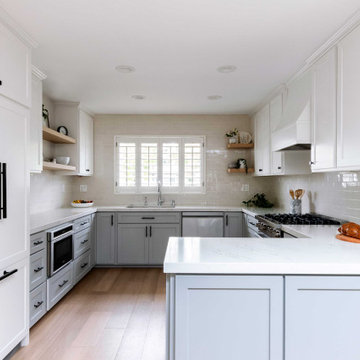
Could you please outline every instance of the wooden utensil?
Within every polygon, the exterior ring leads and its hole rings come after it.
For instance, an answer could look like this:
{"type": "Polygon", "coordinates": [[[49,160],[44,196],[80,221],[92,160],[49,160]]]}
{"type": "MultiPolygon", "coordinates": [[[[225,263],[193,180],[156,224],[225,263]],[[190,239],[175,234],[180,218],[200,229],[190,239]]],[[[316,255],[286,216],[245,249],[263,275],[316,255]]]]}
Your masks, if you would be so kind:
{"type": "Polygon", "coordinates": [[[294,200],[295,199],[294,194],[294,190],[290,189],[292,190],[289,190],[289,193],[292,199],[294,200]]]}
{"type": "Polygon", "coordinates": [[[295,191],[295,198],[298,199],[299,199],[302,194],[302,189],[298,189],[296,190],[295,191]]]}
{"type": "Polygon", "coordinates": [[[299,199],[300,199],[304,196],[305,192],[305,190],[303,189],[301,189],[301,194],[299,199]]]}

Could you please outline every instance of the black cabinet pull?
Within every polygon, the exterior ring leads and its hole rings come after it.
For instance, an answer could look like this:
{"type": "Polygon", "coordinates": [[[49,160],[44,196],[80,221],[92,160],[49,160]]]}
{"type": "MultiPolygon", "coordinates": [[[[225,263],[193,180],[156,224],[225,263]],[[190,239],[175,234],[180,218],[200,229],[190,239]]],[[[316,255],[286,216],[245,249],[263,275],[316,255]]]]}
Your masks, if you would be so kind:
{"type": "Polygon", "coordinates": [[[81,225],[79,226],[82,226],[86,224],[87,224],[87,222],[83,222],[79,224],[81,225]]]}
{"type": "Polygon", "coordinates": [[[146,225],[145,230],[145,237],[148,237],[148,228],[146,225]]]}
{"type": "Polygon", "coordinates": [[[86,172],[90,172],[90,169],[86,169],[86,172]]]}
{"type": "Polygon", "coordinates": [[[7,167],[6,163],[0,163],[0,219],[6,219],[7,217],[7,167]]]}
{"type": "Polygon", "coordinates": [[[154,217],[142,217],[142,220],[153,220],[156,218],[154,217]]]}
{"type": "Polygon", "coordinates": [[[88,263],[85,263],[80,266],[81,268],[82,269],[88,265],[88,263]]]}
{"type": "Polygon", "coordinates": [[[114,215],[111,215],[111,226],[115,225],[114,224],[114,215]]]}
{"type": "Polygon", "coordinates": [[[262,172],[263,170],[264,169],[259,169],[259,172],[262,172]]]}
{"type": "Polygon", "coordinates": [[[14,269],[14,270],[8,272],[6,271],[3,272],[3,276],[0,277],[0,281],[1,281],[14,274],[18,271],[18,269],[14,269]]]}
{"type": "Polygon", "coordinates": [[[64,280],[62,284],[58,284],[58,285],[60,288],[64,286],[68,281],[69,280],[64,280]]]}
{"type": "Polygon", "coordinates": [[[34,307],[37,308],[41,306],[44,302],[45,301],[38,301],[37,304],[34,304],[34,307]]]}
{"type": "Polygon", "coordinates": [[[152,237],[152,226],[150,226],[150,237],[152,237]]]}
{"type": "Polygon", "coordinates": [[[281,166],[277,166],[279,167],[276,169],[280,170],[281,168],[281,166]]]}
{"type": "Polygon", "coordinates": [[[36,241],[32,244],[36,246],[41,244],[44,242],[42,241],[36,241]]]}
{"type": "Polygon", "coordinates": [[[2,80],[0,80],[0,87],[2,84],[2,80]]]}
{"type": "Polygon", "coordinates": [[[228,216],[227,214],[225,219],[226,221],[226,225],[227,227],[229,223],[228,220],[228,216]]]}
{"type": "Polygon", "coordinates": [[[41,271],[44,267],[39,267],[36,269],[34,269],[35,274],[36,273],[41,271]]]}
{"type": "Polygon", "coordinates": [[[86,243],[87,241],[88,243],[88,239],[84,240],[80,243],[82,245],[86,243]]]}

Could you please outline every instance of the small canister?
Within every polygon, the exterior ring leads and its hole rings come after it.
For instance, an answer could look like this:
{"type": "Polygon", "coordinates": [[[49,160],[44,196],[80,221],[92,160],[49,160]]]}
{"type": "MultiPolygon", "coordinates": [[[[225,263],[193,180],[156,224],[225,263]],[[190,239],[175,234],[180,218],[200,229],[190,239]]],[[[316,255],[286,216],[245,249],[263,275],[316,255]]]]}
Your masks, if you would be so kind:
{"type": "Polygon", "coordinates": [[[292,199],[290,203],[290,213],[294,215],[301,215],[302,211],[301,200],[299,199],[292,199]]]}

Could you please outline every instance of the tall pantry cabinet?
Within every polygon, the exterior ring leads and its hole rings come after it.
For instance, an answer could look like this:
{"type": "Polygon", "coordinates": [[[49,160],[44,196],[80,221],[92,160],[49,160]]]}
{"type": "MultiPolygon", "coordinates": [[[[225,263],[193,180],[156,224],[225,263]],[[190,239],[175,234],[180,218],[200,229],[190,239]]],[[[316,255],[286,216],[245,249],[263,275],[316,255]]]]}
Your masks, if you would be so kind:
{"type": "Polygon", "coordinates": [[[31,97],[31,44],[22,38],[17,31],[3,20],[0,24],[0,130],[1,137],[0,149],[0,271],[0,359],[4,358],[20,341],[25,345],[28,341],[28,304],[29,270],[29,232],[28,211],[29,171],[27,160],[31,97]]]}

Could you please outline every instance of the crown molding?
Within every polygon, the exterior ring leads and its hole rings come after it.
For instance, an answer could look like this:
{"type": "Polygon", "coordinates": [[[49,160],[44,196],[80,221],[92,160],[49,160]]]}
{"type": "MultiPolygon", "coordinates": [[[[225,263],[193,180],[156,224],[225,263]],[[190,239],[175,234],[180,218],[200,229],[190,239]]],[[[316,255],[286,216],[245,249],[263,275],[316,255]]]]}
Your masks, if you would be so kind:
{"type": "Polygon", "coordinates": [[[311,55],[310,55],[298,69],[284,84],[279,85],[269,93],[269,95],[256,106],[254,108],[249,114],[251,117],[264,106],[273,98],[284,90],[289,84],[308,70],[309,70],[314,63],[324,55],[340,41],[347,35],[355,28],[360,25],[360,10],[358,10],[347,20],[343,26],[339,29],[311,55]]]}
{"type": "Polygon", "coordinates": [[[94,113],[79,102],[65,101],[56,101],[55,99],[54,103],[55,107],[57,105],[73,107],[77,107],[79,110],[83,111],[89,115],[93,117],[96,115],[94,113]]]}
{"type": "Polygon", "coordinates": [[[37,48],[39,44],[39,43],[28,34],[10,15],[4,8],[0,6],[0,22],[5,26],[15,35],[21,40],[27,44],[30,48],[37,48]]]}
{"type": "Polygon", "coordinates": [[[47,75],[45,74],[35,66],[33,64],[32,66],[32,74],[36,76],[41,80],[45,80],[47,77],[47,75]]]}

